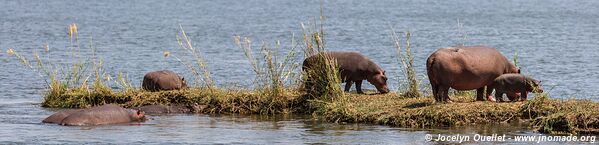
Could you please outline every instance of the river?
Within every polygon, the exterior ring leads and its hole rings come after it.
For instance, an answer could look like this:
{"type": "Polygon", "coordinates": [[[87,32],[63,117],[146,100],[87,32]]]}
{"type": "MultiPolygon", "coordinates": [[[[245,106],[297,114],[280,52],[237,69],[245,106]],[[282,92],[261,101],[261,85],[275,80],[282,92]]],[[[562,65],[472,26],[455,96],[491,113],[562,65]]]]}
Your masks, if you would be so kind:
{"type": "MultiPolygon", "coordinates": [[[[43,58],[59,63],[68,62],[70,40],[67,31],[67,25],[77,23],[79,41],[84,55],[90,55],[90,44],[97,49],[96,55],[104,60],[104,67],[110,76],[115,76],[119,72],[124,72],[135,86],[140,86],[141,79],[146,72],[162,69],[174,70],[189,78],[193,75],[173,57],[163,57],[165,50],[185,60],[190,59],[178,45],[176,37],[180,25],[188,33],[197,48],[201,50],[218,85],[225,87],[251,87],[254,74],[242,50],[235,45],[233,37],[237,35],[252,38],[256,49],[263,41],[274,46],[275,40],[280,40],[284,50],[288,50],[294,35],[298,41],[302,33],[301,24],[311,25],[320,15],[320,1],[270,0],[204,0],[200,1],[188,0],[163,1],[157,0],[105,1],[47,0],[0,0],[0,143],[53,144],[73,143],[160,144],[195,143],[222,144],[290,144],[313,143],[350,144],[425,144],[423,136],[427,134],[476,134],[539,135],[523,126],[475,127],[469,128],[409,129],[363,124],[341,124],[325,123],[308,116],[173,115],[151,116],[151,120],[140,124],[90,127],[66,127],[39,123],[43,119],[57,110],[39,107],[45,88],[43,78],[38,73],[19,64],[18,60],[7,55],[6,50],[12,48],[31,59],[32,52],[39,52],[43,58]],[[44,53],[44,45],[49,45],[49,53],[44,53]]],[[[424,85],[428,83],[424,73],[426,57],[438,48],[459,45],[485,45],[495,47],[512,60],[516,53],[523,73],[542,80],[545,89],[554,98],[567,99],[572,98],[599,101],[599,78],[599,54],[596,50],[599,45],[599,1],[587,0],[572,1],[566,0],[511,0],[503,1],[481,0],[448,0],[444,1],[424,0],[331,0],[323,3],[326,47],[330,50],[358,51],[371,58],[387,71],[391,89],[397,89],[402,78],[396,52],[390,36],[392,26],[401,36],[406,30],[411,33],[411,44],[414,52],[416,70],[424,85]]],[[[374,88],[368,84],[366,88],[374,88]]]]}

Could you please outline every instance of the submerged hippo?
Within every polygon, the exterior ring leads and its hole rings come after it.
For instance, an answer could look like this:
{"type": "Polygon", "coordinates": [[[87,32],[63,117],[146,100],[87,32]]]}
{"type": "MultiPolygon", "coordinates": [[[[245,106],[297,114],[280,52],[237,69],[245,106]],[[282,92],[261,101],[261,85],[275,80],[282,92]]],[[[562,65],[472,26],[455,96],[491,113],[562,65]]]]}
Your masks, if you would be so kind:
{"type": "Polygon", "coordinates": [[[76,126],[98,125],[113,124],[134,122],[145,121],[145,116],[143,112],[137,110],[127,109],[121,107],[117,105],[109,104],[87,109],[71,109],[58,112],[43,120],[43,122],[48,123],[57,123],[61,125],[76,126]]]}
{"type": "Polygon", "coordinates": [[[41,122],[46,123],[52,123],[59,124],[61,123],[63,119],[72,114],[76,112],[82,111],[84,109],[64,109],[66,110],[62,110],[48,117],[41,122]]]}
{"type": "Polygon", "coordinates": [[[523,101],[527,99],[527,92],[543,93],[543,90],[540,85],[540,81],[534,79],[530,77],[519,74],[503,74],[495,79],[491,85],[488,86],[495,89],[495,97],[498,98],[498,101],[503,101],[501,98],[505,92],[510,100],[511,101],[515,101],[519,100],[523,101]]]}
{"type": "Polygon", "coordinates": [[[159,71],[156,71],[147,73],[144,77],[142,84],[142,88],[149,91],[171,90],[176,90],[186,88],[187,86],[185,79],[174,72],[169,70],[163,70],[159,71]]]}
{"type": "MultiPolygon", "coordinates": [[[[361,94],[363,93],[361,86],[363,80],[366,80],[376,87],[377,90],[381,93],[388,93],[389,91],[386,81],[387,81],[387,77],[385,75],[385,71],[382,69],[375,63],[368,58],[356,52],[326,52],[325,54],[329,57],[336,59],[340,72],[341,79],[346,83],[345,87],[345,91],[349,91],[353,82],[355,82],[357,92],[361,94]]],[[[316,57],[323,54],[318,54],[307,58],[304,60],[302,68],[304,71],[311,68],[316,62],[316,57]]]]}
{"type": "MultiPolygon", "coordinates": [[[[476,89],[477,91],[476,101],[480,101],[484,100],[483,93],[485,86],[489,85],[494,79],[503,74],[512,73],[520,73],[520,70],[513,64],[509,62],[507,58],[494,48],[482,46],[464,46],[460,47],[442,48],[432,53],[427,60],[427,72],[432,88],[434,96],[436,101],[450,101],[448,95],[448,91],[450,87],[457,90],[469,90],[476,89]]],[[[495,101],[490,94],[493,91],[488,88],[487,94],[489,101],[495,101]]]]}
{"type": "Polygon", "coordinates": [[[202,105],[194,104],[190,105],[176,104],[175,104],[167,106],[165,105],[148,105],[140,107],[134,108],[148,114],[159,114],[178,113],[197,113],[201,112],[208,107],[206,106],[208,105],[202,105]]]}

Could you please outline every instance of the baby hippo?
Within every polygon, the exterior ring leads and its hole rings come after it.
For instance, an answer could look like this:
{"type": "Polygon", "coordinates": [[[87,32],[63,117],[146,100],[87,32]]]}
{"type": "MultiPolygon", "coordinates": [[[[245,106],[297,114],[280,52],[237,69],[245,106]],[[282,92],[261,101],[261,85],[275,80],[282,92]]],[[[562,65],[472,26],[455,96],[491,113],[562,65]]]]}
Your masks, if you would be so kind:
{"type": "Polygon", "coordinates": [[[56,123],[61,125],[72,126],[80,126],[99,125],[114,124],[134,122],[140,122],[145,120],[145,116],[143,112],[137,110],[127,109],[121,107],[117,105],[109,104],[87,109],[70,109],[58,112],[50,116],[42,121],[45,123],[56,123]]]}
{"type": "MultiPolygon", "coordinates": [[[[362,94],[363,92],[361,88],[362,81],[366,80],[376,87],[377,90],[381,93],[388,93],[389,91],[386,81],[387,81],[387,77],[385,75],[385,71],[370,59],[357,52],[327,52],[323,54],[334,59],[337,61],[342,81],[346,82],[345,87],[345,91],[349,91],[353,82],[356,84],[357,93],[362,94]]],[[[304,60],[302,69],[305,71],[311,68],[315,65],[317,65],[317,57],[323,55],[322,53],[317,55],[311,56],[304,60]]]]}
{"type": "Polygon", "coordinates": [[[183,77],[180,77],[179,75],[172,71],[168,70],[162,70],[160,71],[156,71],[147,73],[144,77],[142,84],[142,88],[149,91],[173,90],[184,89],[182,88],[187,88],[186,82],[183,77]]]}
{"type": "Polygon", "coordinates": [[[503,74],[495,79],[491,85],[491,88],[495,89],[495,97],[498,98],[497,101],[504,101],[500,98],[502,98],[503,94],[507,94],[508,98],[512,101],[516,101],[518,100],[522,101],[527,100],[527,92],[543,93],[543,90],[540,85],[540,81],[534,79],[530,77],[519,74],[503,74]]]}

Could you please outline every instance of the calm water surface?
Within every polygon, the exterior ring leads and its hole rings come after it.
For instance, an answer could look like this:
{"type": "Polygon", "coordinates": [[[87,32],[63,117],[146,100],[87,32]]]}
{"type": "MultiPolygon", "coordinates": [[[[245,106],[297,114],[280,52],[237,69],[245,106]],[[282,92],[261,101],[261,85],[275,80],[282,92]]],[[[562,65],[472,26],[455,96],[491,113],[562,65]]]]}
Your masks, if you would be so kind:
{"type": "MultiPolygon", "coordinates": [[[[137,87],[146,72],[161,69],[172,69],[189,78],[193,77],[174,57],[164,58],[162,52],[167,51],[185,60],[190,58],[178,47],[176,39],[179,25],[185,28],[197,47],[202,50],[218,85],[248,87],[252,81],[253,73],[241,50],[233,42],[233,36],[239,35],[251,37],[257,49],[262,41],[272,44],[278,39],[286,49],[290,46],[293,33],[298,39],[301,32],[300,23],[310,24],[320,12],[320,1],[266,0],[251,0],[161,1],[157,0],[123,1],[26,0],[22,1],[0,0],[0,143],[163,143],[247,143],[264,144],[331,143],[335,144],[376,143],[400,144],[425,143],[423,136],[429,133],[455,134],[494,133],[513,135],[535,135],[524,127],[488,126],[481,127],[422,130],[413,130],[361,124],[348,124],[344,125],[324,123],[306,116],[224,116],[190,115],[153,116],[151,120],[141,124],[89,127],[66,127],[54,125],[40,124],[41,120],[56,111],[39,107],[45,85],[38,73],[25,68],[15,58],[6,56],[6,50],[11,47],[27,57],[38,51],[47,59],[62,63],[70,50],[66,26],[72,23],[77,23],[83,53],[89,52],[90,41],[97,49],[97,55],[105,61],[105,70],[115,77],[118,71],[125,72],[137,87]],[[50,54],[42,53],[44,44],[50,45],[50,54]]],[[[572,1],[566,0],[519,0],[497,1],[462,0],[433,1],[425,0],[412,1],[380,0],[367,1],[349,0],[332,0],[324,3],[326,38],[328,48],[332,50],[346,50],[362,52],[387,70],[392,88],[397,89],[398,83],[402,78],[390,34],[390,25],[398,31],[409,30],[412,34],[411,44],[415,52],[417,72],[424,74],[426,57],[438,48],[462,44],[471,45],[486,45],[495,47],[511,59],[516,52],[524,73],[542,80],[553,98],[577,98],[598,101],[599,67],[599,54],[596,50],[599,45],[599,1],[587,0],[572,1]],[[463,26],[458,28],[458,19],[463,26]]]]}

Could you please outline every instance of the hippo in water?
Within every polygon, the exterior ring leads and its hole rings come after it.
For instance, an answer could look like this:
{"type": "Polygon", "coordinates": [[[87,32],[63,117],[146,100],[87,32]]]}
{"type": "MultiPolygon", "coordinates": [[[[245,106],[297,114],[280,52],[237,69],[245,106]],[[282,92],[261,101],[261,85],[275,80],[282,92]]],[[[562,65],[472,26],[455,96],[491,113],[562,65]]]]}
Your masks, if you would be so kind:
{"type": "MultiPolygon", "coordinates": [[[[387,81],[387,77],[385,75],[385,71],[381,68],[375,63],[368,58],[357,52],[328,52],[324,53],[329,57],[336,59],[340,72],[341,79],[346,83],[345,87],[345,91],[349,91],[353,82],[355,82],[357,93],[363,94],[361,87],[362,81],[366,80],[376,87],[377,90],[381,93],[388,93],[389,91],[386,81],[387,81]]],[[[304,71],[311,68],[316,62],[316,57],[322,55],[322,53],[306,58],[303,62],[303,66],[302,68],[304,71]]]]}
{"type": "Polygon", "coordinates": [[[46,123],[52,123],[59,124],[61,123],[63,119],[72,114],[76,112],[82,111],[84,109],[64,109],[66,110],[62,110],[48,117],[41,122],[46,123]]]}
{"type": "Polygon", "coordinates": [[[507,93],[508,98],[512,101],[516,101],[518,100],[523,101],[527,99],[527,92],[543,93],[543,90],[540,85],[540,81],[534,79],[530,77],[519,74],[503,74],[495,79],[489,87],[495,89],[495,98],[499,99],[496,101],[504,101],[501,99],[504,93],[507,93]]]}
{"type": "Polygon", "coordinates": [[[187,88],[187,85],[185,79],[174,72],[169,70],[162,70],[160,71],[156,71],[147,73],[144,77],[142,84],[142,88],[149,91],[174,90],[183,89],[183,88],[187,88]]]}
{"type": "Polygon", "coordinates": [[[88,109],[81,109],[77,110],[71,109],[63,111],[58,112],[43,120],[43,122],[48,123],[57,123],[61,125],[76,126],[98,125],[113,124],[135,122],[145,121],[145,116],[143,112],[137,110],[127,109],[121,107],[117,105],[108,104],[106,105],[99,106],[88,109]]]}
{"type": "Polygon", "coordinates": [[[147,114],[159,114],[178,113],[199,113],[203,111],[208,107],[207,105],[191,104],[192,105],[176,104],[173,104],[169,105],[148,105],[140,107],[135,107],[135,109],[142,111],[147,114]]]}
{"type": "MultiPolygon", "coordinates": [[[[476,89],[477,91],[476,101],[484,101],[483,93],[485,86],[489,85],[494,79],[503,74],[512,73],[520,73],[520,70],[513,64],[509,62],[507,58],[494,48],[482,46],[462,46],[458,47],[442,48],[432,53],[427,60],[427,72],[432,88],[434,96],[436,101],[445,101],[450,102],[448,95],[448,91],[450,87],[457,90],[469,90],[476,89]]],[[[488,88],[487,95],[490,102],[496,100],[490,95],[492,90],[488,88]]]]}

